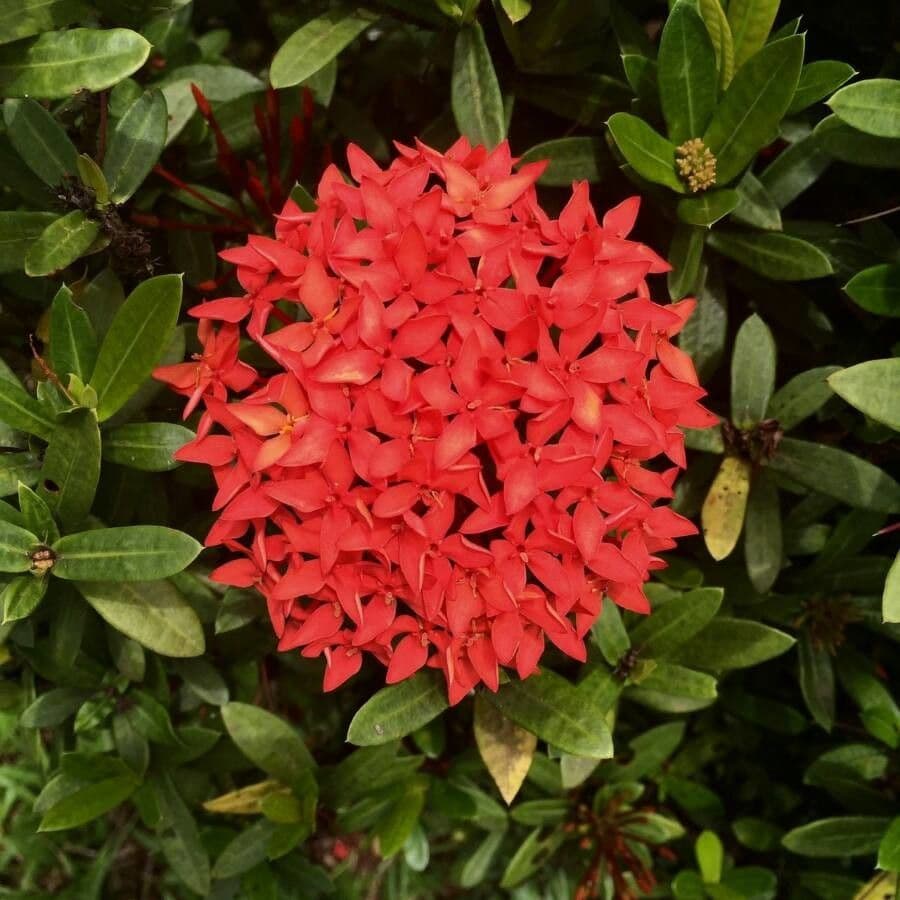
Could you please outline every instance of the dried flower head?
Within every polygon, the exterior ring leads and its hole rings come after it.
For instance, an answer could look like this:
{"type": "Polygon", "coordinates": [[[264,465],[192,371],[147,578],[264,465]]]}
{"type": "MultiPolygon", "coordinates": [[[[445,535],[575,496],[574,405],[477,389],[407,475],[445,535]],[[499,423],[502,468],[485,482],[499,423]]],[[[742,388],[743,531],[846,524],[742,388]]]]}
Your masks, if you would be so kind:
{"type": "Polygon", "coordinates": [[[274,238],[257,236],[221,255],[234,264],[244,293],[194,306],[203,352],[191,361],[157,370],[157,376],[189,399],[187,411],[202,409],[196,438],[176,455],[211,467],[218,489],[212,507],[220,514],[206,541],[232,554],[212,575],[220,583],[257,589],[265,596],[280,648],[326,658],[325,690],[335,688],[358,671],[366,653],[384,664],[392,684],[427,666],[442,669],[454,704],[480,682],[496,691],[501,664],[526,677],[536,670],[547,640],[574,659],[585,660],[584,639],[606,597],[629,610],[650,611],[641,586],[662,562],[656,555],[696,528],[665,505],[685,456],[682,427],[704,427],[716,421],[698,402],[703,394],[690,359],[671,342],[694,307],[694,300],[663,306],[651,301],[646,277],[670,268],[650,247],[627,239],[638,212],[638,198],[628,199],[598,220],[581,182],[557,219],[545,214],[533,187],[545,164],[516,165],[505,142],[492,152],[461,139],[443,155],[422,144],[399,147],[399,155],[386,170],[352,144],[347,152],[352,184],[332,164],[321,178],[315,213],[288,202],[277,219],[274,238]],[[237,357],[241,328],[271,358],[271,368],[258,372],[237,357]]]}
{"type": "Polygon", "coordinates": [[[685,142],[677,148],[677,165],[680,176],[686,181],[691,192],[697,193],[708,189],[716,184],[716,158],[700,138],[694,138],[685,142]]]}

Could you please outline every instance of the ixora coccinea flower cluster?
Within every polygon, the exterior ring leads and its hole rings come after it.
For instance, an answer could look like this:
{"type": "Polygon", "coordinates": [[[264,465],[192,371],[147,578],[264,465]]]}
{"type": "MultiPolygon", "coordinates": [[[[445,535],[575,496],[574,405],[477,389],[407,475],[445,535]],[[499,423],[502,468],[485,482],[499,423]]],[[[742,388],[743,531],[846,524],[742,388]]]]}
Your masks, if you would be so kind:
{"type": "Polygon", "coordinates": [[[649,612],[642,585],[663,562],[654,555],[696,528],[665,505],[685,456],[681,428],[712,425],[691,360],[671,342],[694,307],[693,300],[662,306],[650,300],[646,277],[670,268],[650,247],[627,239],[639,207],[634,197],[597,219],[582,182],[556,220],[539,206],[534,185],[545,164],[516,165],[505,142],[491,153],[462,139],[443,155],[426,146],[404,147],[385,171],[356,146],[347,150],[352,185],[331,165],[321,179],[314,213],[289,201],[277,219],[274,238],[251,235],[246,246],[225,251],[246,294],[203,302],[192,309],[204,351],[191,362],[160,368],[155,375],[189,398],[185,415],[203,404],[197,438],[177,453],[178,459],[210,465],[218,487],[213,508],[221,514],[205,541],[235,554],[211,576],[223,584],[256,588],[265,596],[280,648],[326,658],[325,690],[333,689],[359,670],[366,652],[384,664],[391,684],[427,665],[443,670],[452,704],[481,682],[496,691],[501,664],[527,678],[536,668],[548,641],[576,660],[585,660],[584,636],[596,619],[605,596],[630,611],[649,612]],[[273,361],[258,372],[237,357],[241,328],[273,361]]]}

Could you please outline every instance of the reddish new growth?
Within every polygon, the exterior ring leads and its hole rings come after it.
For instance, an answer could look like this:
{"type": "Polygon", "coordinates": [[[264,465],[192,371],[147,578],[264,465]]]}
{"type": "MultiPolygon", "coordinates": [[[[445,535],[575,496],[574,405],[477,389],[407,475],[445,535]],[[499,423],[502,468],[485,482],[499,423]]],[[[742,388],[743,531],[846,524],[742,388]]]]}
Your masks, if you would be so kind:
{"type": "Polygon", "coordinates": [[[352,185],[331,165],[319,183],[317,212],[306,213],[289,200],[276,221],[275,237],[251,236],[246,246],[224,251],[246,293],[194,306],[204,352],[191,363],[160,368],[156,375],[203,409],[197,438],[176,454],[179,460],[209,464],[219,487],[212,506],[220,515],[205,542],[234,554],[211,576],[222,584],[256,588],[265,596],[280,648],[326,658],[324,688],[331,691],[358,671],[367,653],[387,667],[387,682],[400,682],[424,666],[442,669],[454,704],[481,682],[496,691],[501,664],[524,678],[535,672],[548,641],[577,661],[586,659],[583,638],[597,617],[604,595],[630,611],[649,612],[642,585],[662,562],[656,555],[696,528],[663,504],[685,459],[682,426],[703,427],[715,421],[697,402],[703,395],[690,359],[671,343],[695,305],[692,299],[665,306],[651,301],[645,278],[670,267],[647,246],[627,239],[639,202],[630,198],[597,221],[585,183],[579,184],[557,220],[540,209],[534,185],[545,164],[518,167],[505,143],[490,153],[461,139],[444,155],[422,145],[406,147],[385,171],[355,145],[347,150],[352,185]],[[273,360],[273,371],[257,372],[237,358],[241,328],[273,360]]]}

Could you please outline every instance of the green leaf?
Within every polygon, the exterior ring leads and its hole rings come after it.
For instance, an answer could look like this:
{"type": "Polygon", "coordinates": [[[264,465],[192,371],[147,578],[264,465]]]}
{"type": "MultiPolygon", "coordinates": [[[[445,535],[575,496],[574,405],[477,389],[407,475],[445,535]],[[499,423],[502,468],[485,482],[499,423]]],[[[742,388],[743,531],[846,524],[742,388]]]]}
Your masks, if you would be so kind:
{"type": "Polygon", "coordinates": [[[19,720],[21,725],[26,728],[47,728],[59,725],[75,713],[91,693],[77,688],[65,687],[58,687],[50,690],[42,694],[24,710],[19,720]]]}
{"type": "Polygon", "coordinates": [[[882,618],[885,623],[900,623],[900,553],[895,558],[887,575],[883,592],[882,603],[882,618]]]}
{"type": "Polygon", "coordinates": [[[122,203],[134,194],[157,161],[165,145],[167,129],[167,111],[165,98],[159,90],[150,90],[141,95],[117,122],[109,140],[109,145],[103,161],[103,172],[109,184],[110,200],[115,203],[122,203]]]}
{"type": "Polygon", "coordinates": [[[609,665],[615,667],[631,646],[631,642],[623,623],[619,609],[610,597],[603,600],[598,618],[591,629],[592,637],[609,665]]]}
{"type": "Polygon", "coordinates": [[[737,543],[743,527],[750,484],[750,465],[745,459],[728,455],[723,460],[704,501],[701,513],[702,530],[706,546],[713,558],[718,561],[730,555],[737,543]]]}
{"type": "Polygon", "coordinates": [[[20,100],[8,99],[3,103],[3,116],[7,134],[11,143],[27,166],[46,184],[52,187],[60,186],[65,176],[74,176],[77,172],[77,150],[62,127],[46,109],[33,99],[20,100]]]}
{"type": "Polygon", "coordinates": [[[142,581],[152,578],[163,578],[181,572],[199,553],[203,546],[187,534],[162,526],[139,525],[92,530],[67,535],[54,544],[53,548],[58,557],[53,569],[55,576],[71,580],[116,581],[142,581]]]}
{"type": "Polygon", "coordinates": [[[705,830],[698,837],[695,843],[695,854],[700,872],[704,882],[708,884],[717,884],[721,879],[724,856],[724,849],[720,839],[714,832],[705,830]]]}
{"type": "Polygon", "coordinates": [[[582,701],[582,696],[570,682],[547,668],[521,681],[511,681],[501,686],[496,694],[485,692],[483,696],[506,716],[554,746],[573,755],[603,759],[611,757],[613,752],[611,736],[607,724],[594,709],[582,701]]]}
{"type": "Polygon", "coordinates": [[[679,346],[692,357],[699,378],[703,384],[717,368],[724,354],[728,323],[727,304],[724,282],[717,268],[702,265],[696,289],[697,304],[692,316],[688,319],[679,336],[679,346]]]}
{"type": "Polygon", "coordinates": [[[782,210],[818,180],[829,166],[832,160],[822,147],[822,143],[814,133],[795,142],[782,151],[760,174],[759,179],[777,207],[782,210]]]}
{"type": "Polygon", "coordinates": [[[315,763],[302,739],[288,723],[274,714],[255,706],[244,703],[230,702],[221,707],[222,719],[233,741],[247,758],[265,772],[288,786],[302,785],[305,774],[315,767],[315,763]]]}
{"type": "Polygon", "coordinates": [[[772,469],[793,479],[808,488],[835,498],[853,507],[885,512],[894,512],[900,509],[900,485],[885,472],[868,462],[836,447],[784,437],[769,465],[772,469]]]}
{"type": "Polygon", "coordinates": [[[139,780],[134,773],[128,771],[122,774],[78,786],[75,790],[67,794],[45,812],[38,828],[39,832],[57,831],[73,828],[86,823],[100,816],[119,805],[131,796],[138,786],[139,780]]]}
{"type": "Polygon", "coordinates": [[[844,286],[844,290],[858,306],[875,314],[900,318],[900,264],[882,264],[865,269],[859,272],[844,286]]]}
{"type": "Polygon", "coordinates": [[[275,824],[266,820],[261,820],[241,832],[227,844],[215,861],[212,871],[212,876],[217,879],[225,879],[232,878],[246,872],[266,860],[270,840],[275,829],[275,824]]]}
{"type": "Polygon", "coordinates": [[[858,856],[872,854],[876,852],[890,820],[882,817],[864,816],[844,816],[818,820],[791,830],[782,839],[783,846],[790,851],[803,856],[829,858],[858,856]]]}
{"type": "Polygon", "coordinates": [[[678,217],[681,221],[692,225],[709,227],[735,210],[739,202],[739,195],[737,191],[730,189],[723,189],[704,192],[696,196],[685,198],[679,201],[677,208],[678,217]]]}
{"type": "Polygon", "coordinates": [[[734,46],[733,37],[728,19],[719,0],[699,0],[699,9],[710,36],[715,52],[720,84],[723,88],[728,86],[733,76],[734,70],[734,46]]]}
{"type": "Polygon", "coordinates": [[[46,593],[48,579],[44,577],[37,577],[30,574],[25,574],[11,580],[0,594],[0,607],[2,607],[2,624],[17,621],[30,615],[37,607],[46,593]]]}
{"type": "Polygon", "coordinates": [[[727,14],[734,44],[735,67],[738,71],[743,64],[762,48],[768,37],[778,11],[780,0],[729,0],[727,14]]]}
{"type": "Polygon", "coordinates": [[[377,839],[381,855],[387,859],[401,850],[417,825],[424,806],[428,783],[426,779],[420,777],[407,780],[402,786],[397,797],[393,801],[388,809],[373,826],[374,835],[377,839]]]}
{"type": "Polygon", "coordinates": [[[201,623],[193,609],[168,581],[155,581],[122,583],[110,582],[78,582],[76,587],[88,602],[109,625],[151,650],[166,656],[179,657],[193,657],[203,653],[205,642],[201,623]]]}
{"type": "Polygon", "coordinates": [[[24,388],[15,380],[0,378],[0,422],[10,427],[36,436],[47,441],[55,430],[55,422],[39,401],[26,392],[24,388]]]}
{"type": "Polygon", "coordinates": [[[672,300],[680,299],[692,293],[700,276],[703,253],[707,233],[704,228],[685,224],[680,224],[675,227],[668,258],[672,268],[667,277],[667,286],[672,300]]]}
{"type": "Polygon", "coordinates": [[[774,389],[776,365],[776,347],[771,331],[759,316],[754,314],[744,321],[736,335],[731,365],[731,400],[732,422],[739,428],[745,429],[755,425],[765,418],[767,408],[774,389]]]}
{"type": "Polygon", "coordinates": [[[0,47],[0,94],[9,97],[38,97],[44,99],[65,98],[82,90],[97,92],[107,88],[139,69],[148,57],[151,45],[136,32],[121,28],[103,29],[76,28],[68,30],[48,32],[22,41],[0,47]]]}
{"type": "Polygon", "coordinates": [[[652,671],[638,685],[630,686],[627,692],[629,698],[645,706],[664,713],[677,714],[695,711],[710,705],[717,698],[717,681],[712,675],[677,664],[661,660],[652,671]]]}
{"type": "Polygon", "coordinates": [[[0,43],[7,43],[44,32],[59,29],[87,15],[87,10],[82,0],[0,0],[0,43]]]}
{"type": "Polygon", "coordinates": [[[90,511],[96,491],[100,472],[100,435],[96,418],[92,410],[76,409],[61,417],[51,434],[41,470],[38,491],[64,529],[70,529],[80,524],[90,511]]]}
{"type": "Polygon", "coordinates": [[[839,119],[857,130],[879,137],[892,138],[900,138],[900,80],[883,78],[877,78],[858,82],[843,88],[831,97],[828,104],[839,119]]]}
{"type": "Polygon", "coordinates": [[[687,188],[677,175],[675,166],[676,146],[657,132],[649,125],[641,119],[628,113],[614,113],[608,121],[608,127],[617,146],[628,164],[642,177],[648,180],[665,186],[683,195],[687,188]]]}
{"type": "Polygon", "coordinates": [[[531,12],[531,0],[500,0],[500,4],[510,21],[515,24],[523,20],[531,12]]]}
{"type": "Polygon", "coordinates": [[[804,66],[801,71],[796,90],[787,113],[792,115],[805,109],[828,96],[839,88],[857,73],[848,63],[830,60],[818,60],[804,66]]]}
{"type": "Polygon", "coordinates": [[[71,292],[64,284],[57,293],[51,305],[49,354],[51,366],[56,374],[63,379],[70,374],[75,374],[81,381],[86,383],[92,374],[97,352],[97,338],[87,313],[73,301],[71,292]]]}
{"type": "Polygon", "coordinates": [[[677,145],[703,134],[715,110],[718,91],[718,82],[715,51],[704,21],[688,0],[675,3],[666,21],[661,38],[658,57],[658,76],[660,104],[667,124],[669,139],[677,145]]]}
{"type": "Polygon", "coordinates": [[[348,742],[361,746],[384,744],[410,734],[442,713],[448,706],[445,686],[433,673],[421,672],[403,682],[380,689],[355,714],[350,724],[347,736],[348,742]]]}
{"type": "Polygon", "coordinates": [[[744,549],[748,575],[755,590],[761,594],[767,593],[775,583],[781,567],[783,550],[782,543],[781,517],[778,490],[771,476],[764,470],[754,476],[751,485],[745,519],[744,549]]]}
{"type": "Polygon", "coordinates": [[[900,817],[896,817],[891,823],[883,837],[879,846],[877,864],[879,868],[896,872],[900,869],[900,817]]]}
{"type": "Polygon", "coordinates": [[[308,22],[292,34],[276,53],[271,65],[269,75],[272,86],[276,88],[285,88],[298,84],[316,73],[333,59],[367,28],[373,24],[376,18],[363,10],[355,10],[349,7],[340,6],[308,22]]]}
{"type": "Polygon", "coordinates": [[[173,453],[196,436],[186,427],[173,423],[130,423],[104,432],[102,450],[103,458],[112,462],[143,471],[158,472],[172,470],[180,464],[173,458],[173,453]]]}
{"type": "Polygon", "coordinates": [[[51,543],[59,538],[59,531],[50,509],[46,502],[29,487],[21,483],[18,486],[18,494],[19,506],[23,516],[25,527],[45,543],[51,543]]]}
{"type": "Polygon", "coordinates": [[[737,819],[732,822],[732,829],[735,836],[742,845],[757,852],[768,852],[778,847],[783,831],[780,827],[766,820],[748,816],[737,819]]]}
{"type": "Polygon", "coordinates": [[[829,257],[814,245],[800,238],[783,233],[747,231],[734,229],[712,231],[708,239],[708,244],[720,253],[746,266],[753,271],[775,281],[800,281],[824,277],[834,272],[829,257]]]}
{"type": "Polygon", "coordinates": [[[792,429],[821,408],[834,395],[828,383],[829,376],[841,369],[837,366],[824,366],[802,372],[795,376],[775,392],[770,401],[765,416],[777,420],[782,430],[787,431],[792,429]]]}
{"type": "Polygon", "coordinates": [[[599,182],[603,166],[603,148],[600,139],[588,137],[570,137],[547,141],[531,147],[522,157],[521,162],[526,163],[549,160],[549,164],[537,183],[544,185],[568,187],[574,181],[599,182]]]}
{"type": "Polygon", "coordinates": [[[713,671],[720,671],[750,667],[782,654],[792,647],[796,640],[788,634],[755,621],[721,616],[714,620],[692,640],[680,648],[678,659],[693,666],[713,671]]]}
{"type": "Polygon", "coordinates": [[[162,275],[144,281],[135,288],[116,314],[101,346],[90,385],[96,390],[98,397],[97,413],[100,421],[107,419],[123,405],[149,375],[168,344],[177,321],[181,303],[181,278],[176,275],[162,275]]]}
{"type": "Polygon", "coordinates": [[[87,217],[85,213],[79,210],[74,210],[51,223],[31,246],[26,254],[24,264],[26,274],[33,276],[49,275],[66,267],[87,252],[99,234],[100,227],[98,222],[87,217]]]}
{"type": "Polygon", "coordinates": [[[172,869],[192,891],[205,897],[210,893],[210,868],[209,859],[201,842],[196,822],[177,790],[170,774],[166,773],[152,783],[162,825],[161,848],[165,857],[172,869]]]}
{"type": "Polygon", "coordinates": [[[46,227],[59,218],[58,214],[48,212],[0,211],[0,273],[22,271],[24,258],[32,244],[43,232],[46,227]]]}
{"type": "Polygon", "coordinates": [[[461,29],[458,34],[455,45],[451,86],[451,103],[458,130],[474,144],[482,144],[491,150],[503,140],[506,134],[506,119],[501,91],[480,24],[476,22],[461,29]]]}
{"type": "Polygon", "coordinates": [[[505,830],[489,831],[480,844],[462,861],[458,882],[461,888],[475,887],[486,878],[499,849],[506,835],[505,830]]]}
{"type": "Polygon", "coordinates": [[[834,724],[835,714],[835,684],[834,669],[831,656],[827,649],[813,642],[807,630],[801,634],[798,646],[799,683],[807,707],[813,718],[825,731],[830,732],[834,724]]]}
{"type": "Polygon", "coordinates": [[[642,657],[665,658],[702,629],[712,620],[721,605],[723,594],[722,588],[699,588],[676,596],[655,610],[652,615],[643,619],[632,631],[630,637],[632,646],[638,649],[642,657]]]}
{"type": "Polygon", "coordinates": [[[181,660],[174,663],[175,670],[193,692],[205,702],[218,706],[228,703],[229,691],[225,680],[212,663],[204,659],[193,658],[181,660]]]}
{"type": "Polygon", "coordinates": [[[827,379],[830,387],[847,402],[871,418],[888,425],[896,431],[900,431],[900,358],[895,358],[871,360],[833,373],[827,379]]]}
{"type": "Polygon", "coordinates": [[[824,152],[833,158],[852,165],[884,169],[893,169],[900,168],[900,139],[875,136],[853,128],[839,119],[835,114],[820,121],[811,136],[818,141],[824,152]]]}
{"type": "Polygon", "coordinates": [[[733,212],[734,220],[760,229],[778,231],[782,230],[782,222],[779,208],[765,186],[752,172],[748,171],[737,185],[738,200],[733,212]]]}
{"type": "Polygon", "coordinates": [[[703,137],[704,142],[717,159],[717,182],[725,185],[737,177],[756,155],[760,148],[771,142],[794,94],[803,58],[804,40],[802,36],[791,36],[766,45],[748,60],[738,71],[717,107],[714,115],[703,137]]]}

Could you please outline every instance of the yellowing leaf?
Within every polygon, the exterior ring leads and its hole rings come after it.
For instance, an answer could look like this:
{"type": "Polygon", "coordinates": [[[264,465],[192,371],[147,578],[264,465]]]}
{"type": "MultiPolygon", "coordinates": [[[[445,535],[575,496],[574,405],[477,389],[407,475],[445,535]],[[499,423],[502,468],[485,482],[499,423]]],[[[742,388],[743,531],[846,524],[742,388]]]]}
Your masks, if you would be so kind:
{"type": "Polygon", "coordinates": [[[474,733],[480,755],[506,803],[511,804],[522,785],[532,762],[537,742],[536,736],[507,718],[480,695],[475,699],[474,733]]]}
{"type": "Polygon", "coordinates": [[[269,796],[277,792],[287,790],[277,780],[269,779],[225,794],[203,803],[203,808],[209,812],[222,814],[243,815],[261,814],[263,802],[269,796]]]}
{"type": "Polygon", "coordinates": [[[894,900],[900,890],[900,875],[896,872],[882,872],[869,882],[855,894],[853,900],[894,900]]]}
{"type": "Polygon", "coordinates": [[[750,481],[750,463],[737,457],[725,457],[704,502],[701,515],[702,528],[707,548],[714,559],[721,560],[728,556],[734,548],[742,531],[747,504],[750,481]]]}
{"type": "Polygon", "coordinates": [[[719,0],[700,0],[700,11],[705,23],[714,47],[720,79],[720,83],[723,88],[727,87],[733,77],[735,64],[734,55],[734,43],[730,25],[727,17],[719,0]]]}

